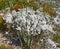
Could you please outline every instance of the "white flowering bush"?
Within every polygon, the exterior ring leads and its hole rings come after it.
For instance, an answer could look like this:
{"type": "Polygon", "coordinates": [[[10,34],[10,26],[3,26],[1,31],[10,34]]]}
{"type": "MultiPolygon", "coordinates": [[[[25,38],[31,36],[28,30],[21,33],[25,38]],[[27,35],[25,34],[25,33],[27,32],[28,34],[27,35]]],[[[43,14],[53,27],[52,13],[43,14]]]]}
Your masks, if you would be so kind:
{"type": "MultiPolygon", "coordinates": [[[[5,13],[3,18],[5,20],[5,24],[8,25],[7,28],[8,28],[8,31],[7,30],[5,34],[9,35],[9,36],[14,36],[14,39],[19,38],[20,39],[20,36],[22,36],[23,39],[24,39],[25,43],[27,43],[28,46],[30,46],[35,44],[35,45],[38,45],[40,48],[42,44],[43,46],[48,46],[48,47],[51,47],[51,49],[57,49],[57,44],[51,39],[53,37],[53,35],[56,35],[57,31],[53,29],[56,29],[58,25],[58,29],[60,27],[60,14],[58,10],[56,11],[57,12],[57,16],[56,17],[52,17],[46,13],[43,12],[42,8],[38,9],[36,11],[31,8],[29,8],[30,7],[22,8],[22,9],[19,9],[19,11],[16,12],[15,10],[12,10],[11,12],[9,8],[6,9],[6,13],[5,13]],[[9,25],[9,24],[11,24],[9,25]],[[10,34],[10,33],[12,33],[10,34]],[[36,38],[34,39],[34,38],[36,38]],[[35,41],[35,40],[37,40],[35,41]],[[38,41],[36,42],[36,41],[38,41]],[[40,43],[40,42],[42,42],[40,43]],[[19,32],[18,32],[19,31],[19,32]],[[14,32],[14,33],[13,32],[14,32]],[[17,33],[18,32],[18,33],[17,33]],[[15,35],[15,36],[14,36],[15,35]],[[16,37],[15,37],[16,36],[16,37]],[[52,37],[51,36],[52,36],[52,37]]],[[[23,45],[23,44],[20,44],[23,45]]],[[[12,37],[11,37],[12,38],[12,37]]],[[[44,47],[45,48],[45,47],[44,47]]]]}
{"type": "Polygon", "coordinates": [[[54,1],[56,0],[52,1],[54,0],[49,1],[51,0],[46,1],[48,0],[44,1],[46,0],[9,0],[11,1],[7,0],[2,0],[4,1],[1,0],[0,3],[0,10],[3,10],[1,11],[0,12],[0,18],[1,16],[0,21],[0,30],[3,31],[4,36],[3,34],[3,36],[8,38],[7,44],[11,45],[20,46],[23,48],[21,49],[60,49],[60,12],[59,1],[58,0],[54,1]],[[46,7],[43,6],[47,5],[46,6],[46,7]],[[6,8],[7,7],[9,8],[6,8]]]}
{"type": "MultiPolygon", "coordinates": [[[[57,47],[57,43],[54,42],[51,38],[53,37],[53,35],[55,35],[56,34],[56,31],[54,29],[56,27],[56,25],[59,25],[60,24],[60,18],[59,18],[59,15],[56,16],[56,17],[52,17],[51,16],[45,13],[42,10],[38,9],[35,11],[32,9],[28,7],[26,8],[19,9],[19,11],[17,11],[17,12],[14,10],[11,13],[9,12],[6,13],[5,16],[3,17],[7,25],[9,23],[9,24],[12,24],[12,28],[14,28],[15,30],[19,31],[18,34],[15,35],[19,35],[15,37],[15,39],[18,38],[20,39],[21,36],[24,39],[24,41],[31,49],[33,49],[33,45],[35,45],[35,47],[38,47],[38,49],[40,49],[40,48],[42,49],[47,47],[48,49],[51,48],[51,49],[58,49],[58,47],[57,47]]],[[[8,30],[7,34],[11,34],[8,32],[13,29],[8,30]]],[[[22,40],[20,40],[22,44],[21,45],[23,45],[23,43],[22,40]]],[[[42,9],[42,8],[41,8],[42,9]]],[[[13,31],[14,32],[14,31],[13,31]]],[[[15,32],[16,33],[16,32],[15,32]]],[[[14,34],[14,33],[13,33],[14,34]]]]}

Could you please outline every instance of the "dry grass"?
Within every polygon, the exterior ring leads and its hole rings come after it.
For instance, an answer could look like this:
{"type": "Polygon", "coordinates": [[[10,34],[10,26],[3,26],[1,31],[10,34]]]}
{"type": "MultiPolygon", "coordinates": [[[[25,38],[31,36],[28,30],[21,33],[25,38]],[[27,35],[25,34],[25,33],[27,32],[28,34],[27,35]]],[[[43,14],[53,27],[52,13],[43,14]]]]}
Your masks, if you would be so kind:
{"type": "Polygon", "coordinates": [[[24,8],[24,5],[15,4],[11,9],[12,10],[16,10],[17,12],[19,8],[20,9],[24,8]]]}
{"type": "Polygon", "coordinates": [[[56,16],[57,15],[56,11],[53,10],[51,6],[49,6],[45,5],[44,7],[43,5],[43,12],[45,12],[49,14],[51,16],[56,16]]]}
{"type": "Polygon", "coordinates": [[[1,26],[4,22],[3,18],[0,16],[0,24],[1,26]]]}

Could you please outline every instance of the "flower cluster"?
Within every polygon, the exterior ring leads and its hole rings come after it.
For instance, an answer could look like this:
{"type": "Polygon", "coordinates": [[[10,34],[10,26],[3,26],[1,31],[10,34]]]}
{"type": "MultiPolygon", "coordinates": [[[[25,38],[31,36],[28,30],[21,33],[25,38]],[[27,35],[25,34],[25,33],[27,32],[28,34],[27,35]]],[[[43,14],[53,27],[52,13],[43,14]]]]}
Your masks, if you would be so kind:
{"type": "MultiPolygon", "coordinates": [[[[59,23],[60,25],[60,18],[58,18],[58,14],[55,18],[53,18],[49,15],[48,14],[44,14],[43,10],[38,9],[35,11],[32,9],[28,7],[26,8],[19,9],[19,11],[17,11],[13,10],[12,13],[8,12],[5,14],[4,20],[6,20],[6,23],[12,23],[13,25],[11,26],[17,30],[19,30],[22,34],[22,30],[24,33],[27,33],[25,34],[29,36],[30,35],[36,36],[35,35],[41,34],[45,34],[45,37],[47,37],[46,35],[46,31],[49,35],[51,33],[56,34],[55,30],[54,32],[54,27],[55,25],[54,24],[58,25],[59,23]],[[52,22],[51,20],[52,18],[52,22]],[[54,23],[53,23],[53,22],[54,22],[54,23]]],[[[53,47],[51,48],[56,48],[57,47],[55,43],[50,39],[48,38],[50,37],[46,38],[45,39],[45,41],[47,45],[51,45],[53,47]]]]}

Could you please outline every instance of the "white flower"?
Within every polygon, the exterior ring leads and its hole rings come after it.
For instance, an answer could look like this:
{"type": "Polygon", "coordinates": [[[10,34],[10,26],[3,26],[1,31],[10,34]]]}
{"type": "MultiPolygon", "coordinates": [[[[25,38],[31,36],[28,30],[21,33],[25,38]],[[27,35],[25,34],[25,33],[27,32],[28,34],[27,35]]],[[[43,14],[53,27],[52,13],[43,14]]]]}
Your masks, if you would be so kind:
{"type": "Polygon", "coordinates": [[[8,12],[5,16],[6,23],[12,23],[13,18],[11,14],[9,13],[8,12]]]}
{"type": "Polygon", "coordinates": [[[56,24],[60,24],[60,19],[57,15],[54,19],[54,21],[56,24]]]}
{"type": "Polygon", "coordinates": [[[8,32],[5,32],[5,34],[8,34],[8,32]]]}
{"type": "Polygon", "coordinates": [[[56,43],[53,43],[55,42],[48,38],[44,40],[46,40],[46,45],[49,45],[56,48],[56,43]]]}
{"type": "Polygon", "coordinates": [[[20,30],[21,30],[21,27],[18,27],[15,29],[20,30]]]}
{"type": "Polygon", "coordinates": [[[12,16],[15,17],[17,16],[17,13],[14,9],[12,12],[12,16]]]}
{"type": "Polygon", "coordinates": [[[42,30],[47,30],[47,25],[40,25],[42,30]]]}
{"type": "Polygon", "coordinates": [[[49,25],[47,26],[47,30],[49,30],[49,31],[54,33],[53,26],[49,25]]]}

